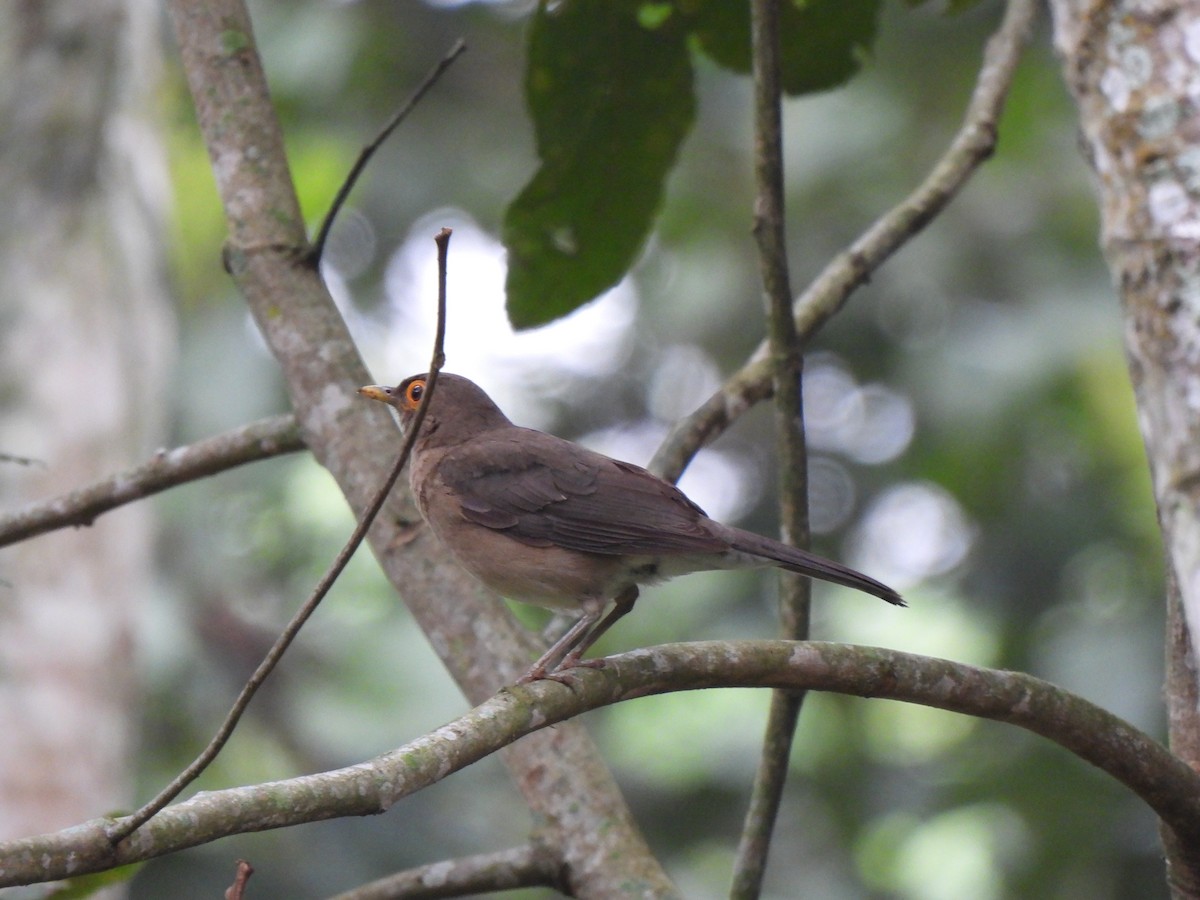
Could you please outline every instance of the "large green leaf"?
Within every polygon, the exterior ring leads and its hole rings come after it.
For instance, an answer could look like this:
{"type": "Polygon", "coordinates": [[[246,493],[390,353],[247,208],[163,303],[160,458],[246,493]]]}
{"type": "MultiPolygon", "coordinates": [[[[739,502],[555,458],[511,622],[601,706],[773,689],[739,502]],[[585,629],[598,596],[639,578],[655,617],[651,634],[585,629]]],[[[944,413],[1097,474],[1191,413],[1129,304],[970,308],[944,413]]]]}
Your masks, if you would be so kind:
{"type": "MultiPolygon", "coordinates": [[[[780,13],[781,79],[784,92],[794,95],[833,88],[845,82],[857,72],[874,41],[881,0],[794,0],[782,4],[780,13]]],[[[680,0],[690,26],[704,52],[720,65],[745,74],[751,69],[749,3],[726,0],[680,0]]]]}
{"type": "Polygon", "coordinates": [[[634,261],[650,229],[661,200],[665,180],[695,114],[691,69],[683,20],[669,4],[642,4],[625,0],[562,0],[541,5],[533,20],[526,77],[527,100],[533,116],[541,167],[507,211],[502,235],[508,251],[507,301],[509,318],[518,329],[536,326],[567,314],[618,282],[634,261]]]}

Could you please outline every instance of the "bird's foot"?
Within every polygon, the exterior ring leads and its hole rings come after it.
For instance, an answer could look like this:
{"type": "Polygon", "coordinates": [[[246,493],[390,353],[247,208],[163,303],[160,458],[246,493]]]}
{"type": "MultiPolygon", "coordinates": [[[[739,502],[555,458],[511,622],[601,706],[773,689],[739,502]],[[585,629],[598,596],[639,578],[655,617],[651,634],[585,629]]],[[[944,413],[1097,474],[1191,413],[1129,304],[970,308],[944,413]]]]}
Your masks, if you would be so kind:
{"type": "Polygon", "coordinates": [[[535,665],[516,680],[515,684],[519,686],[530,684],[536,681],[545,679],[547,676],[546,666],[542,665],[535,665]]]}
{"type": "Polygon", "coordinates": [[[607,664],[603,658],[587,659],[574,659],[569,655],[551,669],[544,665],[536,664],[516,681],[516,685],[524,685],[543,680],[551,680],[573,689],[578,682],[578,678],[570,670],[577,668],[585,668],[602,669],[607,664]]]}
{"type": "Polygon", "coordinates": [[[579,682],[579,677],[572,671],[579,668],[601,669],[607,665],[603,658],[583,659],[573,658],[569,655],[552,671],[545,673],[544,678],[555,681],[566,686],[574,691],[575,687],[579,682]]]}
{"type": "Polygon", "coordinates": [[[555,670],[558,671],[580,667],[586,668],[601,669],[606,668],[606,660],[603,658],[596,658],[582,659],[577,657],[572,654],[569,654],[555,670]]]}

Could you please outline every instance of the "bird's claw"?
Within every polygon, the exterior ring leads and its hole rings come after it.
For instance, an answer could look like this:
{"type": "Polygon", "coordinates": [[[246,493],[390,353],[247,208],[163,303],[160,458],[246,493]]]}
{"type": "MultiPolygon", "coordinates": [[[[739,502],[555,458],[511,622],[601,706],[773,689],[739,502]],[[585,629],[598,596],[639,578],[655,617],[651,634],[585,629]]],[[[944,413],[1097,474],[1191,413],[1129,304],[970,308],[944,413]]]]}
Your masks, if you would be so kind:
{"type": "Polygon", "coordinates": [[[542,666],[535,666],[515,681],[516,685],[525,685],[544,680],[552,680],[573,690],[579,678],[570,671],[579,668],[602,669],[607,665],[603,658],[586,659],[572,659],[569,655],[552,669],[542,666]]]}

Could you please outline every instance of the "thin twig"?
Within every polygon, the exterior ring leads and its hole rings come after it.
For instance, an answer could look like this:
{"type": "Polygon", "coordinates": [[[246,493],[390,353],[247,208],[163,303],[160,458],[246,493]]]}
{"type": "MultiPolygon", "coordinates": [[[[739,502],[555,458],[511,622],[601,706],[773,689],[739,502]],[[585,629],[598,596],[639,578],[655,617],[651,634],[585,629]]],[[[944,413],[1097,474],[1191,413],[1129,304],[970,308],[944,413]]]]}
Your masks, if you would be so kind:
{"type": "Polygon", "coordinates": [[[46,463],[42,460],[8,453],[0,452],[0,464],[12,464],[22,466],[38,466],[45,468],[46,463]]]}
{"type": "Polygon", "coordinates": [[[562,878],[562,861],[546,847],[535,842],[506,850],[439,862],[403,871],[338,894],[328,900],[427,900],[431,898],[464,897],[528,887],[551,887],[563,892],[567,890],[562,878]]]}
{"type": "Polygon", "coordinates": [[[247,860],[237,860],[235,880],[225,892],[225,900],[244,900],[246,887],[249,879],[254,872],[252,865],[247,860]]]}
{"type": "Polygon", "coordinates": [[[427,387],[413,419],[412,427],[405,436],[401,451],[382,486],[373,498],[347,542],[309,597],[287,625],[242,689],[226,718],[201,754],[150,801],[132,815],[118,820],[109,829],[109,841],[115,845],[130,835],[161,810],[204,771],[221,751],[256,692],[269,676],[301,629],[331,588],[361,543],[376,516],[386,501],[408,458],[429,402],[435,390],[438,372],[444,363],[447,252],[451,229],[443,228],[437,236],[439,279],[437,306],[437,325],[427,387]]]}
{"type": "MultiPolygon", "coordinates": [[[[897,250],[923,229],[959,192],[976,169],[994,151],[997,125],[1021,52],[1025,46],[1037,8],[1036,0],[1009,0],[1002,23],[987,44],[980,73],[962,125],[951,144],[921,184],[911,194],[875,222],[845,250],[835,257],[793,304],[797,330],[804,342],[845,303],[850,294],[862,284],[897,250]]],[[[676,423],[649,466],[663,477],[677,477],[697,451],[729,427],[751,405],[771,395],[772,385],[766,344],[762,344],[726,384],[689,416],[676,423]]]]}
{"type": "Polygon", "coordinates": [[[324,219],[309,253],[309,257],[314,265],[319,263],[336,217],[371,158],[383,143],[404,120],[449,67],[466,49],[465,41],[458,39],[372,141],[363,148],[335,197],[324,219]]]}
{"type": "Polygon", "coordinates": [[[301,450],[305,447],[294,416],[287,414],[257,421],[228,432],[169,450],[162,450],[142,464],[55,497],[33,503],[0,516],[0,548],[56,529],[91,525],[98,516],[115,508],[187,482],[209,476],[243,464],[301,450]]]}
{"type": "MultiPolygon", "coordinates": [[[[780,71],[779,0],[751,0],[751,38],[755,107],[755,163],[756,191],[754,229],[765,296],[775,401],[775,423],[780,463],[780,515],[783,541],[806,547],[809,537],[807,502],[807,449],[804,431],[801,381],[803,361],[793,314],[786,241],[780,71]]],[[[760,894],[774,828],[786,780],[789,761],[804,692],[774,691],[751,794],[733,866],[730,896],[739,900],[755,900],[760,894]]],[[[779,576],[779,604],[782,638],[796,640],[808,637],[811,589],[811,580],[783,573],[779,576]]]]}

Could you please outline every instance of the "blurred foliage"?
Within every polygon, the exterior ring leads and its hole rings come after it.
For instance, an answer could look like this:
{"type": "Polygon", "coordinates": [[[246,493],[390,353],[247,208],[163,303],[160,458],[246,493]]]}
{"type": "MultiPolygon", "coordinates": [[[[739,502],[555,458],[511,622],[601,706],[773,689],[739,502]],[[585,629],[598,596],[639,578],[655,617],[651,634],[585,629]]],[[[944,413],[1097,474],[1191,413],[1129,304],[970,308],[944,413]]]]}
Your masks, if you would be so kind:
{"type": "MultiPolygon", "coordinates": [[[[781,5],[779,26],[780,46],[780,82],[785,93],[792,96],[829,89],[843,84],[857,72],[870,54],[881,4],[880,0],[792,0],[781,5]]],[[[726,3],[719,0],[681,0],[680,7],[703,52],[721,65],[741,74],[748,74],[751,69],[750,5],[746,3],[726,3]]]]}
{"type": "Polygon", "coordinates": [[[139,863],[122,866],[106,871],[69,879],[60,883],[44,896],[49,900],[78,900],[94,896],[106,888],[122,884],[130,879],[143,864],[139,863]]]}
{"type": "MultiPolygon", "coordinates": [[[[510,319],[517,328],[540,326],[573,311],[620,281],[641,249],[660,206],[663,187],[695,112],[688,38],[713,60],[737,72],[748,73],[751,61],[749,4],[703,0],[645,3],[638,0],[576,0],[570,3],[540,4],[531,22],[525,84],[541,166],[507,211],[503,234],[508,253],[507,306],[510,319]]],[[[781,84],[792,96],[830,88],[845,82],[858,70],[873,41],[880,0],[812,0],[782,5],[780,17],[781,84]]]]}
{"type": "MultiPolygon", "coordinates": [[[[882,611],[867,598],[818,586],[816,637],[887,645],[1046,676],[1161,735],[1161,551],[1120,341],[1120,312],[1096,247],[1097,215],[1056,61],[1043,34],[1023,64],[1000,130],[999,150],[948,211],[884,267],[810,346],[815,492],[833,506],[817,549],[902,583],[912,609],[882,611]]],[[[650,236],[619,291],[521,340],[500,328],[501,284],[479,279],[497,257],[506,207],[545,163],[522,90],[535,19],[530,3],[252,2],[251,7],[307,218],[316,224],[357,151],[457,36],[471,47],[375,160],[336,233],[325,273],[379,380],[396,381],[425,364],[429,334],[417,313],[433,302],[403,260],[432,258],[435,226],[452,222],[450,301],[465,317],[450,330],[448,368],[478,377],[520,419],[644,463],[668,420],[701,400],[764,336],[753,242],[750,84],[700,51],[689,54],[696,115],[671,167],[650,236]],[[570,324],[617,309],[632,318],[610,345],[583,348],[570,324]],[[493,242],[493,256],[469,254],[471,233],[493,242]]],[[[1007,727],[879,701],[816,695],[807,701],[767,883],[767,896],[928,898],[1165,897],[1154,819],[1129,793],[1050,744],[1007,727]]],[[[334,484],[311,460],[297,457],[226,474],[161,498],[163,591],[147,606],[142,662],[148,678],[142,796],[198,751],[262,651],[350,531],[350,520],[334,484]]],[[[845,88],[789,101],[785,109],[790,249],[797,286],[915,184],[945,147],[959,121],[1000,3],[991,0],[944,17],[936,5],[883,4],[872,54],[845,88]]],[[[288,776],[357,761],[413,738],[462,711],[464,702],[366,554],[345,575],[255,705],[204,787],[288,776]]],[[[231,882],[237,857],[255,863],[254,896],[319,897],[403,867],[519,843],[530,826],[498,762],[491,760],[374,818],[236,838],[148,864],[132,880],[133,897],[212,897],[231,882]]],[[[766,695],[727,690],[645,699],[587,717],[650,840],[687,897],[722,897],[756,757],[766,695]]],[[[165,94],[177,198],[173,248],[183,340],[175,439],[193,439],[287,407],[277,376],[220,266],[221,215],[179,75],[171,75],[165,94]]],[[[692,576],[652,590],[597,650],[606,653],[659,641],[772,635],[773,575],[692,576]]],[[[775,526],[770,414],[756,410],[693,466],[686,487],[712,509],[768,534],[775,526]]],[[[575,171],[587,191],[612,170],[575,171]]]]}

